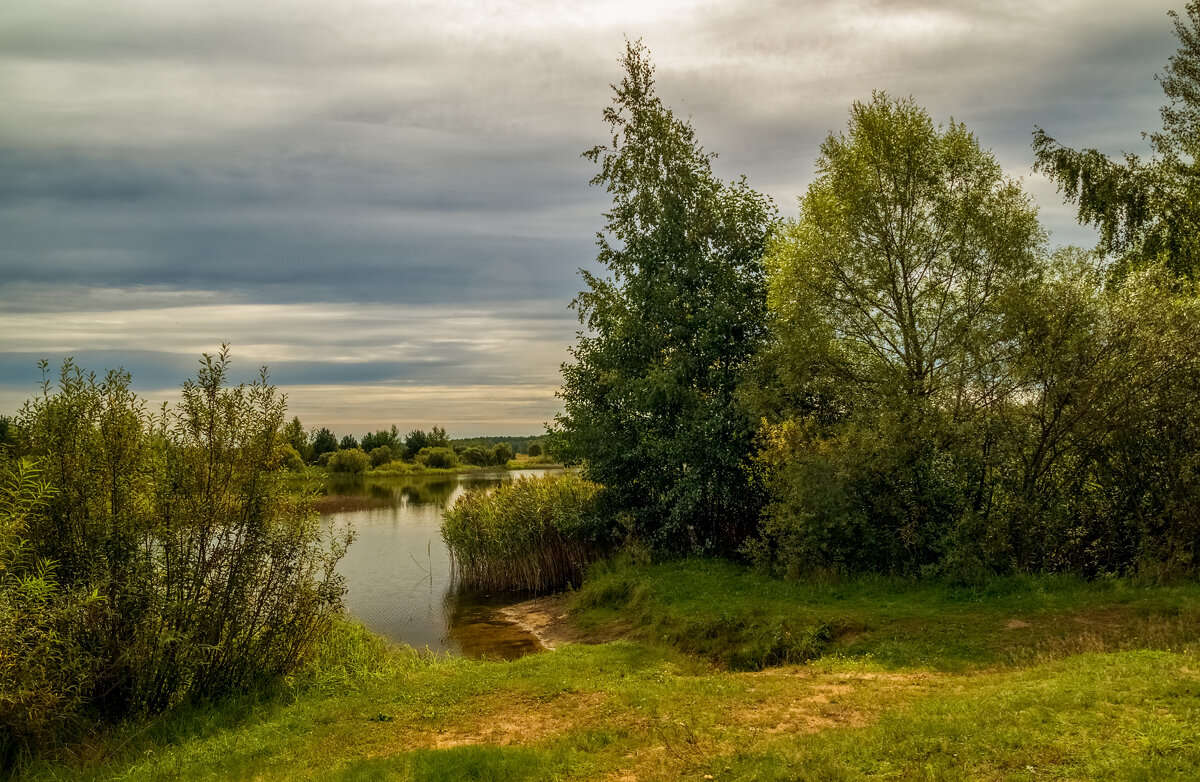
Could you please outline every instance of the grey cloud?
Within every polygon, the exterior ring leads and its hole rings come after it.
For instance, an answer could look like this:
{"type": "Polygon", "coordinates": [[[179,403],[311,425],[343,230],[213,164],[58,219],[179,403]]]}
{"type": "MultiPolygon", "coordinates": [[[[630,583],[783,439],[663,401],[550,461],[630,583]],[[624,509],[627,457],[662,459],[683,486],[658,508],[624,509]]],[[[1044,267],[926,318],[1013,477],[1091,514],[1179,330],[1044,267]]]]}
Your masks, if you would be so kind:
{"type": "Polygon", "coordinates": [[[813,175],[813,160],[826,133],[844,128],[849,104],[878,88],[915,97],[937,120],[962,119],[1013,175],[1026,176],[1056,241],[1094,242],[1048,183],[1030,175],[1030,131],[1037,124],[1069,145],[1138,151],[1139,131],[1154,128],[1162,95],[1152,79],[1176,46],[1165,11],[1180,1],[887,0],[628,3],[618,15],[607,2],[496,0],[484,3],[213,0],[209,2],[10,0],[0,18],[0,275],[0,312],[67,318],[74,312],[131,313],[148,325],[140,344],[98,315],[95,337],[111,337],[111,345],[88,339],[88,326],[58,330],[54,344],[25,333],[0,333],[0,386],[18,375],[31,346],[86,350],[99,361],[126,356],[156,384],[181,366],[160,356],[218,341],[232,329],[221,318],[189,320],[186,334],[144,312],[228,304],[252,324],[254,304],[338,303],[341,315],[321,310],[316,329],[292,312],[285,319],[294,339],[265,323],[232,330],[264,335],[254,350],[286,354],[270,362],[290,385],[333,383],[340,370],[347,384],[516,384],[525,376],[550,385],[576,325],[565,306],[579,288],[576,267],[595,268],[593,239],[608,198],[586,184],[594,170],[578,153],[608,137],[601,119],[625,35],[646,40],[657,66],[659,94],[682,116],[690,117],[723,178],[745,174],[789,215],[813,175]],[[405,351],[385,352],[399,337],[379,303],[407,313],[459,307],[494,319],[447,326],[472,339],[434,343],[404,331],[405,351]],[[528,351],[487,341],[492,330],[530,341],[528,351]],[[517,330],[509,304],[524,311],[517,330]]]}

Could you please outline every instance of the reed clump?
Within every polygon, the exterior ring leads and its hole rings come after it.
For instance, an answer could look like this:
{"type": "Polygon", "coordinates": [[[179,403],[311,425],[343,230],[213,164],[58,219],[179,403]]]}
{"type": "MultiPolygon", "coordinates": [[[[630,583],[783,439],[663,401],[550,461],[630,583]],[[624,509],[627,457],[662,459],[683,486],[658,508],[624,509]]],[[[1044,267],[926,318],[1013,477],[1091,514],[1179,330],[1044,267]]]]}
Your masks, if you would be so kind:
{"type": "Polygon", "coordinates": [[[491,592],[510,591],[542,593],[580,584],[587,565],[612,551],[612,529],[599,516],[596,498],[600,486],[569,474],[517,480],[491,490],[473,490],[464,495],[443,515],[442,534],[450,552],[456,580],[461,587],[491,592]]]}

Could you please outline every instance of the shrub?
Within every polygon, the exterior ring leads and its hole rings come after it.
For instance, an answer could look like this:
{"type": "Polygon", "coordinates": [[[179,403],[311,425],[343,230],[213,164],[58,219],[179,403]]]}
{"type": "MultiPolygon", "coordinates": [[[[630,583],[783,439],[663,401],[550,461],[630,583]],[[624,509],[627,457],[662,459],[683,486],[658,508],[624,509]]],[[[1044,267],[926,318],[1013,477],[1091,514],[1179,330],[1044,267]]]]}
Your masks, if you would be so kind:
{"type": "Polygon", "coordinates": [[[495,445],[492,452],[493,463],[501,465],[506,464],[509,460],[513,459],[515,455],[510,444],[506,442],[502,442],[495,445]]]}
{"type": "Polygon", "coordinates": [[[479,446],[470,446],[465,448],[458,454],[459,458],[463,463],[476,466],[488,466],[495,463],[492,451],[479,446]]]}
{"type": "Polygon", "coordinates": [[[452,469],[458,466],[458,458],[451,447],[426,447],[421,449],[417,456],[417,462],[429,468],[452,469]]]}
{"type": "Polygon", "coordinates": [[[537,443],[532,443],[528,448],[528,456],[534,458],[538,457],[542,455],[542,450],[541,446],[537,443]]]}
{"type": "Polygon", "coordinates": [[[280,466],[284,469],[291,471],[303,470],[305,464],[301,455],[294,446],[288,443],[284,443],[278,448],[277,456],[280,466]]]}
{"type": "Polygon", "coordinates": [[[478,489],[467,492],[444,514],[441,533],[450,551],[456,578],[461,585],[480,590],[544,592],[579,583],[588,564],[612,550],[613,532],[596,511],[597,485],[573,475],[559,475],[513,481],[491,490],[478,489]]]}
{"type": "Polygon", "coordinates": [[[371,459],[365,452],[358,448],[340,449],[330,456],[327,467],[329,471],[337,473],[348,473],[357,474],[365,472],[371,465],[371,459]]]}
{"type": "Polygon", "coordinates": [[[40,479],[40,471],[28,460],[10,461],[0,449],[0,770],[12,766],[17,757],[43,744],[76,715],[92,672],[92,658],[79,647],[80,630],[85,626],[86,611],[101,599],[95,593],[63,590],[58,583],[53,562],[37,557],[27,537],[29,520],[42,509],[52,494],[50,487],[40,479]]]}
{"type": "Polygon", "coordinates": [[[378,467],[393,461],[393,454],[391,448],[387,446],[380,446],[371,450],[369,454],[370,463],[372,467],[378,467]]]}
{"type": "MultiPolygon", "coordinates": [[[[216,698],[279,682],[303,665],[341,607],[342,579],[334,569],[352,536],[323,525],[308,496],[290,493],[278,465],[285,403],[263,373],[255,383],[227,388],[228,350],[205,356],[196,379],[185,382],[180,403],[152,417],[129,388],[129,373],[111,372],[101,381],[66,361],[56,387],[44,379],[42,394],[26,403],[20,414],[22,432],[56,492],[28,517],[30,557],[58,562],[56,572],[43,567],[47,604],[66,611],[81,594],[96,594],[76,643],[63,646],[63,669],[88,672],[78,691],[100,715],[115,718],[160,711],[183,701],[216,698]]],[[[10,647],[0,649],[0,659],[9,659],[10,647]]]]}

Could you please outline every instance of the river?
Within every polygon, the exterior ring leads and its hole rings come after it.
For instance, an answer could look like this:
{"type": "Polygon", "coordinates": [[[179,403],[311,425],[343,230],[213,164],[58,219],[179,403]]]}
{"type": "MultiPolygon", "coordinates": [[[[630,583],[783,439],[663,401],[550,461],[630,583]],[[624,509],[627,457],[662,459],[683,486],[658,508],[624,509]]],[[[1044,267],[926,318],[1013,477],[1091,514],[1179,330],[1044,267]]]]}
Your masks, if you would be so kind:
{"type": "Polygon", "coordinates": [[[547,470],[524,470],[445,475],[421,475],[327,481],[328,497],[321,502],[335,522],[351,522],[358,536],[337,568],[346,580],[346,603],[349,613],[371,630],[393,641],[435,652],[510,659],[541,649],[535,637],[496,615],[495,607],[512,602],[512,596],[466,595],[453,590],[449,555],[440,535],[441,512],[469,489],[494,487],[505,481],[546,474],[547,470]]]}

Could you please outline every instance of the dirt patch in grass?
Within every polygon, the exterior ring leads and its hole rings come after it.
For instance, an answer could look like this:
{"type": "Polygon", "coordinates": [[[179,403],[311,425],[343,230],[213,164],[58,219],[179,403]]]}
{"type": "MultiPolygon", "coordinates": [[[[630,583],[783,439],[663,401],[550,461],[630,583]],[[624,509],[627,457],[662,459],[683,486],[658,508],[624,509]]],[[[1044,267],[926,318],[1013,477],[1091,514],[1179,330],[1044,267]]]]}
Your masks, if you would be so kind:
{"type": "Polygon", "coordinates": [[[532,700],[515,703],[503,710],[482,715],[475,723],[464,727],[457,727],[421,737],[427,740],[427,746],[438,749],[466,745],[482,744],[502,746],[534,742],[550,736],[566,733],[595,720],[607,698],[603,693],[577,693],[547,702],[532,700]]]}
{"type": "Polygon", "coordinates": [[[804,734],[845,727],[860,727],[873,722],[885,703],[892,704],[918,693],[937,676],[925,673],[835,673],[817,672],[800,667],[788,667],[738,675],[751,679],[778,681],[785,678],[795,681],[795,687],[762,694],[761,700],[730,711],[728,723],[743,725],[766,734],[804,734]]]}

